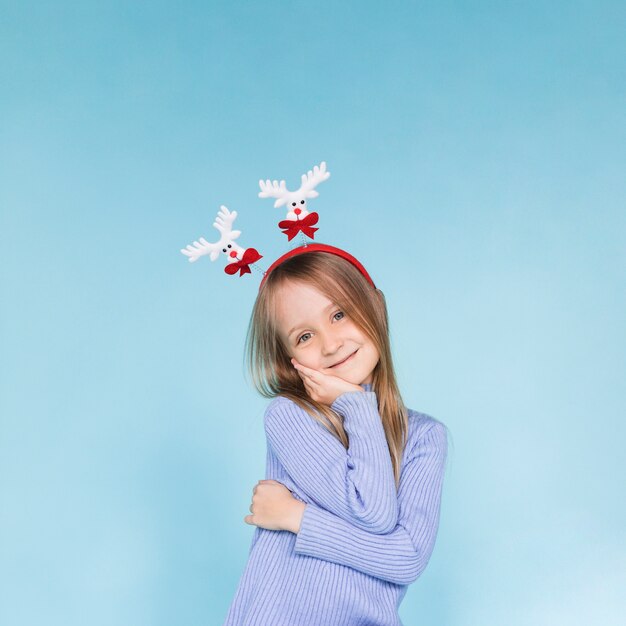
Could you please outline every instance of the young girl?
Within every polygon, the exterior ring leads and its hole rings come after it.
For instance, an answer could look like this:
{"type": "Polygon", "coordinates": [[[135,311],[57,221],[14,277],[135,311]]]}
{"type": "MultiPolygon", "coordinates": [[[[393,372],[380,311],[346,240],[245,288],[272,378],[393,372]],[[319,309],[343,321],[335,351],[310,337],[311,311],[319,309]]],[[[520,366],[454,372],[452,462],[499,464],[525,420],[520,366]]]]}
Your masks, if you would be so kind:
{"type": "Polygon", "coordinates": [[[255,303],[246,344],[248,365],[256,388],[264,397],[273,398],[263,416],[268,445],[266,477],[254,487],[250,513],[243,521],[256,526],[247,563],[223,626],[402,626],[397,610],[409,586],[426,568],[437,536],[447,445],[446,426],[430,416],[404,407],[398,388],[392,362],[386,304],[382,293],[358,266],[339,255],[305,249],[282,262],[266,275],[255,303]]]}

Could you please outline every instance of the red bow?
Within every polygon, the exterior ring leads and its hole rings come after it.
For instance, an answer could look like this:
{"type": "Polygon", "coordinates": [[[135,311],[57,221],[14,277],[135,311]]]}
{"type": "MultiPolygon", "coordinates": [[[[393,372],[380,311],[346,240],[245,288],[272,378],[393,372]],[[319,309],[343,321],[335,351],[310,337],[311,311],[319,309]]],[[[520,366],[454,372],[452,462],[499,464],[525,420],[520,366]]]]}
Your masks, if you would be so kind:
{"type": "Polygon", "coordinates": [[[278,223],[279,228],[284,229],[283,233],[288,235],[288,241],[291,241],[295,237],[297,233],[301,231],[310,238],[314,239],[314,232],[319,229],[311,227],[318,222],[319,217],[316,212],[312,212],[305,217],[299,220],[284,220],[278,223]]]}
{"type": "Polygon", "coordinates": [[[261,256],[255,248],[247,248],[244,252],[241,260],[237,260],[236,262],[227,264],[224,269],[226,273],[232,275],[236,274],[239,269],[240,272],[240,276],[242,276],[246,273],[252,273],[248,265],[257,261],[263,257],[261,256]]]}

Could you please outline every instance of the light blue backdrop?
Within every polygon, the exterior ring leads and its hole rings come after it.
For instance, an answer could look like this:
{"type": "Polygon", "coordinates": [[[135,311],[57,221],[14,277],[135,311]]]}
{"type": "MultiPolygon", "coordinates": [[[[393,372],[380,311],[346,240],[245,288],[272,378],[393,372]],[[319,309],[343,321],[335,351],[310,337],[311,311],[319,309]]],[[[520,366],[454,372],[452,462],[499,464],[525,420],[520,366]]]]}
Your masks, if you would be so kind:
{"type": "Polygon", "coordinates": [[[297,187],[300,174],[325,159],[331,176],[311,205],[320,213],[319,241],[345,247],[362,261],[387,296],[396,364],[405,403],[445,422],[452,434],[438,539],[428,569],[410,588],[399,613],[407,626],[617,625],[626,578],[624,483],[626,196],[624,3],[588,2],[99,2],[0,2],[0,252],[1,256],[0,623],[7,626],[221,625],[243,570],[254,528],[244,523],[254,483],[265,476],[264,406],[243,370],[243,343],[260,276],[228,277],[221,261],[190,264],[178,250],[200,236],[214,237],[213,221],[221,203],[238,212],[242,245],[258,247],[268,264],[290,246],[276,225],[284,213],[257,196],[259,178],[282,178],[297,187]]]}

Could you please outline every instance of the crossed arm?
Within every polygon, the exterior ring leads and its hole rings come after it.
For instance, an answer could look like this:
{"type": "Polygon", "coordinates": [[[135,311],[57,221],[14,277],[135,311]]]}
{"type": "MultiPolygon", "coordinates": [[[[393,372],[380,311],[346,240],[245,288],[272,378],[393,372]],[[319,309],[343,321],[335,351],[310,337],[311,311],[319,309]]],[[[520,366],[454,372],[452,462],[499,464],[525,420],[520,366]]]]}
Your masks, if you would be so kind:
{"type": "Polygon", "coordinates": [[[387,441],[378,408],[376,394],[370,391],[342,393],[330,406],[345,418],[343,424],[349,438],[348,450],[331,433],[291,400],[279,396],[269,405],[264,417],[265,430],[269,444],[288,474],[313,503],[349,523],[352,527],[375,534],[388,532],[396,526],[398,519],[398,496],[387,441]]]}
{"type": "Polygon", "coordinates": [[[294,549],[299,554],[334,562],[399,585],[409,584],[419,577],[429,561],[435,542],[439,520],[441,495],[447,452],[447,439],[445,426],[435,420],[419,438],[410,452],[402,473],[399,489],[396,493],[390,457],[374,392],[348,392],[337,398],[332,407],[344,416],[344,426],[349,435],[350,443],[348,450],[330,433],[290,400],[281,398],[267,408],[265,426],[268,440],[278,458],[294,481],[310,498],[303,511],[294,549]]]}
{"type": "Polygon", "coordinates": [[[309,503],[304,510],[294,548],[296,553],[337,563],[398,585],[408,585],[419,577],[427,565],[433,550],[438,529],[442,488],[447,452],[447,439],[445,426],[436,421],[422,436],[417,443],[414,453],[404,467],[398,495],[400,510],[398,524],[387,534],[376,534],[360,529],[329,511],[309,503]]]}

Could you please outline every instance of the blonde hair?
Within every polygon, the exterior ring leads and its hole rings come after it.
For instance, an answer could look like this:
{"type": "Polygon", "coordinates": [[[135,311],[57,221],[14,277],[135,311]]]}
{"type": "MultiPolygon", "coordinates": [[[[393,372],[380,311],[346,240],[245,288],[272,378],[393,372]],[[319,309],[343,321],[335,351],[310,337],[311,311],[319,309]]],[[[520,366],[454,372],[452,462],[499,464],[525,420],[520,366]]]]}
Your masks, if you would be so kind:
{"type": "Polygon", "coordinates": [[[289,398],[337,437],[347,450],[349,443],[341,418],[329,407],[310,398],[298,373],[292,366],[289,355],[279,335],[276,323],[275,307],[280,287],[291,281],[302,282],[316,289],[338,305],[349,318],[372,340],[381,358],[372,373],[372,390],[376,393],[379,410],[390,454],[397,488],[399,484],[402,458],[408,435],[408,411],[402,400],[397,384],[392,361],[387,308],[383,292],[375,289],[352,263],[334,254],[317,251],[299,254],[289,258],[272,270],[258,293],[251,316],[245,346],[247,364],[255,387],[263,397],[272,398],[280,395],[289,398]]]}

